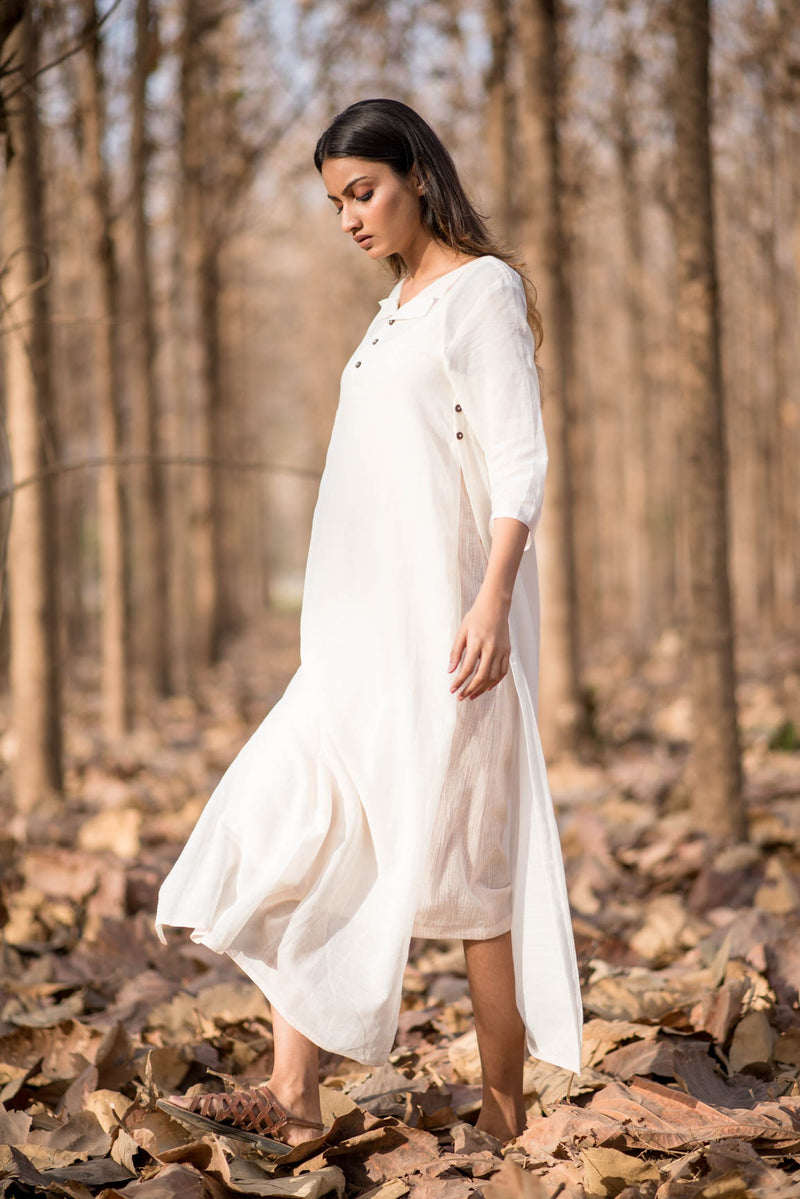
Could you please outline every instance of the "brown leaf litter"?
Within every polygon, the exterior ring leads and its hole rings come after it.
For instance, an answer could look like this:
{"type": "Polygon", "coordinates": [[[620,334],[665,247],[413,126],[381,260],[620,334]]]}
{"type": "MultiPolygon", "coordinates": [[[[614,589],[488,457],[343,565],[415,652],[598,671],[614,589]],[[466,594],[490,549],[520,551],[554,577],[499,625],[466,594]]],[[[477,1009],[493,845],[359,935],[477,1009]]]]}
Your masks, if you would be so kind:
{"type": "Polygon", "coordinates": [[[280,693],[280,678],[250,679],[247,702],[231,702],[232,677],[206,689],[202,708],[183,699],[163,703],[156,726],[103,755],[81,726],[71,736],[70,794],[62,808],[30,818],[27,844],[0,834],[0,906],[6,913],[0,952],[0,1199],[47,1194],[82,1199],[227,1199],[236,1195],[337,1196],[365,1199],[530,1199],[620,1196],[624,1199],[792,1199],[800,1193],[800,770],[797,754],[769,750],[763,685],[741,688],[751,843],[735,847],[694,829],[681,792],[687,716],[671,664],[658,659],[634,678],[617,663],[599,676],[601,757],[578,764],[564,759],[551,769],[581,968],[586,1019],[581,1076],[532,1059],[525,1062],[526,1129],[505,1145],[477,1129],[481,1072],[462,946],[457,942],[413,941],[397,1037],[389,1062],[376,1069],[321,1052],[321,1095],[339,1131],[335,1143],[310,1144],[274,1161],[237,1139],[191,1130],[155,1106],[168,1093],[230,1088],[270,1077],[273,1043],[269,1007],[259,990],[227,959],[191,942],[187,932],[171,930],[169,949],[157,942],[152,925],[157,888],[218,778],[260,713],[258,695],[280,693]]]}

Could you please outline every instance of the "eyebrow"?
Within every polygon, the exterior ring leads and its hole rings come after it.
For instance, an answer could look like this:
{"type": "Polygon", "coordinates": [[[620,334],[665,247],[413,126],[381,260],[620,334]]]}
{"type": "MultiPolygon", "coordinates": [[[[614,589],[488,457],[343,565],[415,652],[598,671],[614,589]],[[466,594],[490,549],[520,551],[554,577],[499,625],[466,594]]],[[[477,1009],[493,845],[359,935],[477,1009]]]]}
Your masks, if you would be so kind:
{"type": "MultiPolygon", "coordinates": [[[[369,176],[360,176],[349,182],[343,189],[343,194],[344,194],[351,190],[353,186],[361,180],[369,178],[369,176]]],[[[339,197],[333,196],[328,193],[326,197],[335,200],[339,197]]]]}

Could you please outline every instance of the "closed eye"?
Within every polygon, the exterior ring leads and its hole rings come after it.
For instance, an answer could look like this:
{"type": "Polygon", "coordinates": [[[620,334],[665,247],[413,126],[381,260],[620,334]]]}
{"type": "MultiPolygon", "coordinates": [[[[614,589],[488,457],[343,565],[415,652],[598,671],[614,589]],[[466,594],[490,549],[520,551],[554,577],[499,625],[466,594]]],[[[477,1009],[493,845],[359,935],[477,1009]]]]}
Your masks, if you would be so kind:
{"type": "MultiPolygon", "coordinates": [[[[354,197],[357,201],[362,202],[368,201],[372,197],[374,189],[360,196],[354,197]]],[[[335,209],[337,215],[341,215],[342,207],[335,209]]]]}

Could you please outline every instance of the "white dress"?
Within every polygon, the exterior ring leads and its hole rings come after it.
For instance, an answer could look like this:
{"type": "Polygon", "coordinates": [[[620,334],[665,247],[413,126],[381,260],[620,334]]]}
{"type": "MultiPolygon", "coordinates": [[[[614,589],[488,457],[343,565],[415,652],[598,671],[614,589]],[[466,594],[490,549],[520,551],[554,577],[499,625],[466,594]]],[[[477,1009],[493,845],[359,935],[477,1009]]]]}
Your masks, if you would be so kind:
{"type": "MultiPolygon", "coordinates": [[[[512,896],[509,835],[509,807],[516,789],[517,741],[519,732],[518,699],[509,673],[497,685],[477,699],[459,702],[445,780],[439,802],[412,935],[439,938],[489,938],[511,928],[512,896]]],[[[473,604],[485,575],[487,562],[462,476],[458,550],[462,617],[473,604]]]]}
{"type": "Polygon", "coordinates": [[[510,928],[518,1005],[531,1054],[557,1065],[580,1071],[582,1007],[563,863],[536,721],[539,644],[539,594],[534,534],[542,510],[547,454],[524,290],[518,274],[499,259],[485,255],[436,279],[398,309],[400,280],[384,300],[342,373],[340,396],[312,523],[301,614],[301,664],[284,692],[226,770],[160,890],[154,928],[165,944],[164,925],[189,927],[192,939],[232,958],[295,1027],[323,1048],[366,1064],[384,1064],[394,1042],[411,935],[489,937],[510,928]],[[496,516],[514,516],[529,528],[509,610],[510,670],[499,685],[473,700],[457,701],[447,667],[454,636],[481,582],[496,516]]]}

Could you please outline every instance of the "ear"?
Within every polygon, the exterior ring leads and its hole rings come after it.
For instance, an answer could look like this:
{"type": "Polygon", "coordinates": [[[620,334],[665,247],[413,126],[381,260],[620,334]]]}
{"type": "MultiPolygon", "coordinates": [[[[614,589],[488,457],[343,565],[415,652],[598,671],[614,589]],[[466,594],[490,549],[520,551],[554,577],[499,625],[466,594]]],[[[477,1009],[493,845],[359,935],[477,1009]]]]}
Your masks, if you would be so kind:
{"type": "Polygon", "coordinates": [[[424,194],[425,190],[425,185],[420,179],[420,178],[416,162],[411,166],[410,175],[418,195],[424,194]]]}

